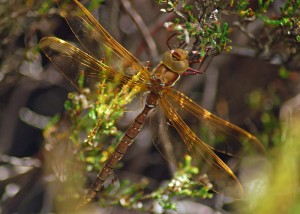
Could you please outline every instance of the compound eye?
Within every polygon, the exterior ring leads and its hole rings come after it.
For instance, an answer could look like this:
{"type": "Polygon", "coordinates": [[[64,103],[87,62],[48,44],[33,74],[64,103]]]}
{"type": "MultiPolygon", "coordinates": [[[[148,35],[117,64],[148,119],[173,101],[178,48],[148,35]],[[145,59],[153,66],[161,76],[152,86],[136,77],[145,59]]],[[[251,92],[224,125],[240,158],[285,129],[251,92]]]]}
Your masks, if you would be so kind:
{"type": "Polygon", "coordinates": [[[177,73],[182,73],[187,70],[189,65],[188,61],[184,59],[184,60],[179,61],[175,61],[173,62],[171,67],[173,68],[171,69],[177,73]]]}

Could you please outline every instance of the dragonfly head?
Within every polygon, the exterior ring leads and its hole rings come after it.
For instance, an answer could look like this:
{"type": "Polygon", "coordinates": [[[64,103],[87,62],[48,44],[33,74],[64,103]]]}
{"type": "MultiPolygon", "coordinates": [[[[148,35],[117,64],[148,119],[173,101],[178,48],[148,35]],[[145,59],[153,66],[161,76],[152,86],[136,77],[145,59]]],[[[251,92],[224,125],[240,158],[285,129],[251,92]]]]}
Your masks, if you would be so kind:
{"type": "Polygon", "coordinates": [[[158,66],[154,71],[154,79],[159,80],[159,83],[165,85],[163,86],[169,87],[173,86],[178,79],[179,79],[181,74],[186,71],[189,67],[189,63],[187,59],[188,55],[187,52],[182,49],[174,49],[176,50],[171,50],[167,51],[163,54],[161,63],[158,66]]]}
{"type": "Polygon", "coordinates": [[[172,71],[180,75],[189,68],[189,63],[187,59],[188,55],[188,54],[185,50],[181,49],[176,49],[174,50],[170,50],[165,52],[162,57],[162,64],[164,64],[166,66],[172,71]]]}

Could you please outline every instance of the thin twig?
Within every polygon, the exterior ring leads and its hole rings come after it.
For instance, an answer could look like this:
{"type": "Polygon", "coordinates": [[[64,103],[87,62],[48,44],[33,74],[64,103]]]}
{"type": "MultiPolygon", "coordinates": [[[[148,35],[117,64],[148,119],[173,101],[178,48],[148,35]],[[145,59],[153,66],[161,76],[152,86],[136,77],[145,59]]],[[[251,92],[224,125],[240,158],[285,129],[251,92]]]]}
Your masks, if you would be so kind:
{"type": "Polygon", "coordinates": [[[204,108],[210,111],[212,110],[215,103],[218,87],[218,83],[219,71],[217,67],[213,66],[210,68],[210,72],[207,72],[206,75],[204,89],[202,101],[201,103],[204,108]]]}
{"type": "Polygon", "coordinates": [[[151,35],[149,30],[139,14],[133,9],[129,1],[127,0],[121,0],[121,2],[123,6],[127,12],[131,17],[135,23],[142,34],[149,48],[151,59],[155,58],[158,54],[157,48],[155,43],[151,35]]]}

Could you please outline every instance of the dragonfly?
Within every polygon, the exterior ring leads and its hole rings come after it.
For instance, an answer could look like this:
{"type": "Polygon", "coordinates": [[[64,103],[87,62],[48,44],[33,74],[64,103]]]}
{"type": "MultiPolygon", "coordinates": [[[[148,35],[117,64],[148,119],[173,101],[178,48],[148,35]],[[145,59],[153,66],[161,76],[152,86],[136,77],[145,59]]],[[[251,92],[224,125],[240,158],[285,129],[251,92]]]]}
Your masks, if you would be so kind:
{"type": "MultiPolygon", "coordinates": [[[[262,151],[263,147],[255,136],[237,126],[214,115],[200,106],[173,87],[181,76],[191,73],[196,74],[190,65],[188,52],[179,48],[163,52],[161,62],[150,72],[148,67],[143,65],[140,61],[114,39],[80,2],[72,0],[73,7],[79,12],[70,16],[66,13],[64,17],[83,48],[77,47],[61,39],[54,37],[45,37],[41,39],[39,44],[44,53],[54,65],[73,85],[79,91],[83,91],[78,82],[84,72],[84,85],[91,88],[105,78],[109,81],[118,82],[121,88],[133,89],[133,95],[145,94],[146,98],[145,105],[129,127],[111,155],[108,159],[83,198],[81,204],[88,204],[94,199],[108,177],[122,158],[144,125],[149,112],[157,109],[165,118],[165,126],[173,127],[164,129],[171,136],[175,136],[171,132],[177,131],[177,138],[173,139],[166,150],[163,141],[158,140],[153,143],[163,155],[172,162],[178,162],[187,154],[191,156],[194,164],[206,173],[212,185],[212,190],[233,198],[241,198],[243,193],[242,186],[233,171],[217,154],[219,152],[223,154],[232,154],[235,146],[252,148],[256,151],[262,151]],[[215,135],[226,136],[235,141],[225,143],[222,149],[215,148],[213,144],[204,142],[199,129],[204,126],[215,135]],[[199,126],[191,127],[185,121],[186,115],[191,115],[199,126]]],[[[126,96],[125,92],[122,96],[126,96]]]]}

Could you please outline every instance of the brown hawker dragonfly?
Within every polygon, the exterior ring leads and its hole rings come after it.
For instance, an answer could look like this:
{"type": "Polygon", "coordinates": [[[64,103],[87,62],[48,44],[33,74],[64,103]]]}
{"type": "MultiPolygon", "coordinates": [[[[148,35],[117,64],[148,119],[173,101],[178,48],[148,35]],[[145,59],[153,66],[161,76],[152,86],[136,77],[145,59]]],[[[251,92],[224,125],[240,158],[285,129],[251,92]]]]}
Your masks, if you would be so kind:
{"type": "MultiPolygon", "coordinates": [[[[168,50],[162,56],[162,60],[151,72],[109,34],[96,20],[83,5],[76,0],[72,0],[75,7],[80,11],[79,15],[64,16],[73,32],[83,47],[83,51],[67,42],[55,37],[45,37],[40,42],[40,47],[57,68],[79,91],[78,80],[83,71],[84,75],[84,85],[92,88],[104,78],[118,83],[122,89],[120,93],[129,89],[135,94],[147,94],[145,106],[142,111],[135,119],[124,135],[120,142],[97,176],[83,200],[83,205],[94,199],[104,182],[123,156],[143,126],[149,112],[154,109],[159,110],[165,117],[172,129],[165,129],[166,132],[176,132],[177,136],[166,149],[161,141],[154,141],[157,148],[163,153],[167,153],[166,158],[175,162],[181,161],[186,154],[190,155],[194,164],[200,169],[202,173],[206,173],[212,185],[212,189],[233,198],[241,198],[243,190],[240,183],[233,172],[216,153],[230,154],[235,147],[247,147],[259,151],[263,150],[262,146],[254,136],[242,129],[212,114],[172,87],[185,72],[191,71],[187,52],[182,49],[168,50]],[[221,147],[214,148],[213,144],[206,144],[201,133],[201,127],[206,127],[213,136],[217,135],[230,139],[230,141],[221,142],[221,147]],[[184,120],[187,116],[192,117],[198,126],[189,127],[184,120]],[[102,58],[106,60],[98,60],[102,58]]],[[[174,134],[169,133],[172,137],[174,134]]],[[[126,96],[125,92],[122,96],[126,96]]]]}

